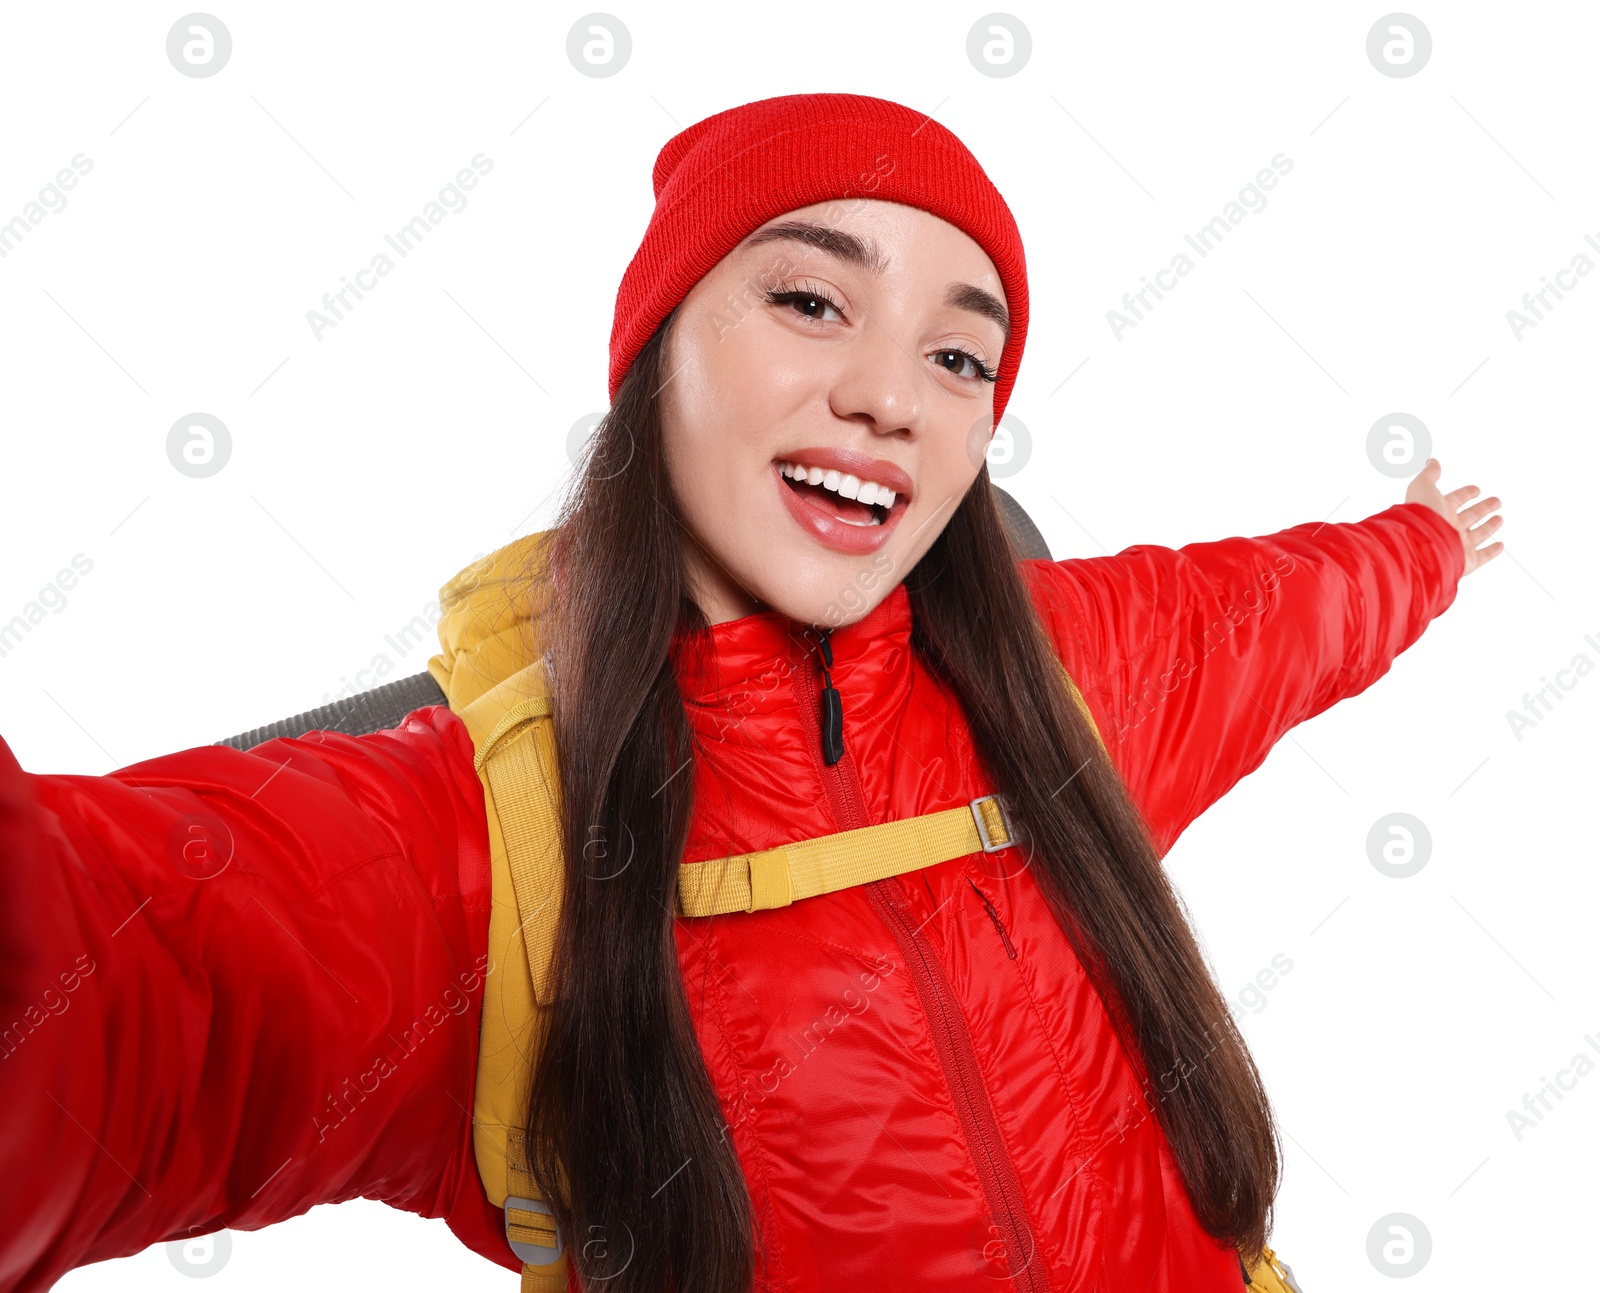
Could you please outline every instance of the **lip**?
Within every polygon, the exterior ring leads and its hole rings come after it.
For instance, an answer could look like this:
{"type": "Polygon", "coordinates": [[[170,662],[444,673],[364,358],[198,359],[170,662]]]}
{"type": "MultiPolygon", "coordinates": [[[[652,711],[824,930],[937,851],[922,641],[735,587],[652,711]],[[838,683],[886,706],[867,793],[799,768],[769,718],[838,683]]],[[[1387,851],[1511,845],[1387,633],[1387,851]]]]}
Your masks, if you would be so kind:
{"type": "Polygon", "coordinates": [[[875,552],[885,544],[907,509],[910,501],[910,477],[892,464],[849,450],[797,450],[793,458],[780,456],[771,463],[771,476],[786,508],[802,529],[830,549],[850,555],[863,555],[875,552]],[[798,461],[871,479],[896,489],[896,499],[882,525],[860,527],[841,521],[809,502],[787,483],[780,470],[781,462],[798,461]]]}

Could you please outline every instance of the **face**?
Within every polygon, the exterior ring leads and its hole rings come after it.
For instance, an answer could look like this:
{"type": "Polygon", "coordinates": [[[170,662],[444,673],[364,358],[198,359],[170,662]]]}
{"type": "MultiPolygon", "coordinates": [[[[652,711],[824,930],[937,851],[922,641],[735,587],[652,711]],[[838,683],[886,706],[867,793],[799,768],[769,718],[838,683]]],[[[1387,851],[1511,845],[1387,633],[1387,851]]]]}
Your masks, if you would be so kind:
{"type": "Polygon", "coordinates": [[[697,284],[681,305],[664,350],[660,396],[667,469],[689,532],[684,538],[693,596],[712,624],[773,608],[805,624],[839,627],[863,617],[901,580],[935,541],[981,468],[993,428],[994,378],[1008,330],[999,273],[974,239],[934,215],[896,203],[851,198],[797,209],[758,228],[697,284]]]}

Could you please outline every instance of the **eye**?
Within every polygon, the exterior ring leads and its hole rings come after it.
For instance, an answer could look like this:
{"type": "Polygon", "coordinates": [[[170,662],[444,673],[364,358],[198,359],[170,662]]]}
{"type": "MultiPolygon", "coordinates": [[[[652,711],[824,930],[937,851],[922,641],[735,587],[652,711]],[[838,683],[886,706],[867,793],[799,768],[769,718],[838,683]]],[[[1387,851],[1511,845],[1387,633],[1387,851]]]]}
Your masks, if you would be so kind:
{"type": "Polygon", "coordinates": [[[799,287],[785,290],[770,290],[764,299],[773,304],[790,306],[797,312],[814,321],[823,322],[843,321],[842,309],[834,300],[821,290],[799,287]],[[834,314],[831,319],[826,312],[831,310],[834,314]]]}
{"type": "Polygon", "coordinates": [[[986,365],[976,356],[958,347],[935,352],[933,357],[935,362],[956,376],[968,380],[979,379],[990,382],[997,381],[997,372],[986,365]]]}

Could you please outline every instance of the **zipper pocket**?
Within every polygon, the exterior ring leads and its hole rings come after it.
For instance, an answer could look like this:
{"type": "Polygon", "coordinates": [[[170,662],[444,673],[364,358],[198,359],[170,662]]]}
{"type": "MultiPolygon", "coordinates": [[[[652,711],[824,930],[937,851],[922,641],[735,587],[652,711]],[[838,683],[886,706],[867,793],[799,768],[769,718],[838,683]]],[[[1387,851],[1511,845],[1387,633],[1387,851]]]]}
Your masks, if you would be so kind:
{"type": "Polygon", "coordinates": [[[979,897],[987,913],[998,933],[1009,958],[1015,960],[1017,953],[997,912],[987,895],[976,884],[969,875],[968,880],[974,891],[979,897]]]}

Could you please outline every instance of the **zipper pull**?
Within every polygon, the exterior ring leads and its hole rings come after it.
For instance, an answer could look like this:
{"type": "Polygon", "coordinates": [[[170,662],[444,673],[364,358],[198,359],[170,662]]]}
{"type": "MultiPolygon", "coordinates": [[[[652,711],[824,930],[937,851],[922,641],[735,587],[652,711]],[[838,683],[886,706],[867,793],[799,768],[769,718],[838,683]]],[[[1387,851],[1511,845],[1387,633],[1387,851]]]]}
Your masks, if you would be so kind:
{"type": "Polygon", "coordinates": [[[843,754],[843,720],[841,695],[832,684],[830,670],[833,664],[833,656],[829,636],[832,630],[830,626],[821,630],[819,649],[822,660],[823,687],[821,693],[822,708],[821,729],[822,752],[825,764],[830,767],[838,763],[843,754]]]}
{"type": "Polygon", "coordinates": [[[999,934],[1009,958],[1016,959],[1016,950],[1009,937],[991,901],[969,876],[969,883],[979,897],[986,911],[999,934]]]}

